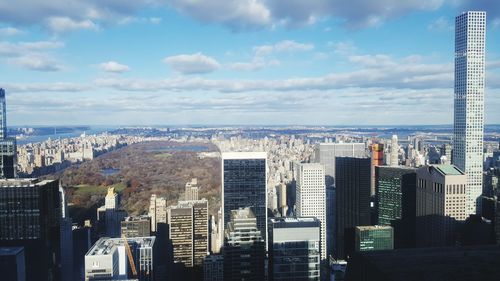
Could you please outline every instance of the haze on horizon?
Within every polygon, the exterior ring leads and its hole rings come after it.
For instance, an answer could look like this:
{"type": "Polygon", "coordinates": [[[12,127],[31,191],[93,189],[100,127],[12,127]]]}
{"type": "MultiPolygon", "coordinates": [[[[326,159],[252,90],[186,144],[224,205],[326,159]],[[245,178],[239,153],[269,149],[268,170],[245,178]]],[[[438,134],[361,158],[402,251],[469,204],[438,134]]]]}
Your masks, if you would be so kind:
{"type": "Polygon", "coordinates": [[[271,125],[394,125],[451,124],[453,120],[453,97],[454,17],[464,10],[485,10],[487,14],[485,124],[500,124],[500,4],[485,0],[441,0],[399,1],[395,0],[375,1],[353,0],[347,4],[339,0],[294,1],[287,3],[270,0],[208,1],[163,0],[111,1],[18,0],[15,5],[0,5],[0,87],[7,91],[8,125],[147,125],[151,124],[248,125],[254,124],[271,125]]]}

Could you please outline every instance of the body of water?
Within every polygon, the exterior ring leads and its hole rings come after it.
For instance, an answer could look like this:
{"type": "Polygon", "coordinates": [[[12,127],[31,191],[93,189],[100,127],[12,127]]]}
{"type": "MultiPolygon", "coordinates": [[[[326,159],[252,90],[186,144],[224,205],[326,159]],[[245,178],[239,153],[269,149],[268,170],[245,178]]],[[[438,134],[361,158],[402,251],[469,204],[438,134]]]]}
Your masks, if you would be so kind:
{"type": "Polygon", "coordinates": [[[101,170],[101,174],[104,176],[111,176],[116,174],[120,172],[120,169],[108,168],[106,168],[101,170]]]}
{"type": "Polygon", "coordinates": [[[69,133],[59,133],[44,135],[38,135],[28,136],[24,138],[17,140],[17,145],[21,145],[29,143],[35,143],[47,141],[49,138],[53,140],[60,138],[72,138],[81,136],[84,133],[88,135],[100,134],[104,132],[113,130],[113,128],[105,127],[90,127],[90,130],[75,130],[69,133]]]}

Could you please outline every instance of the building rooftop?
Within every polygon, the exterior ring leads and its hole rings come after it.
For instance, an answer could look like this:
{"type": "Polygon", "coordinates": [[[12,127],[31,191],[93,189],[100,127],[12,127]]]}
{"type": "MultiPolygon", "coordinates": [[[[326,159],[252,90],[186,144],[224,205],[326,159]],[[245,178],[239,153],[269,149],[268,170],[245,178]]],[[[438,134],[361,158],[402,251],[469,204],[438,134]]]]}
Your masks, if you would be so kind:
{"type": "Polygon", "coordinates": [[[320,226],[320,222],[317,218],[313,217],[277,217],[273,218],[268,219],[273,225],[274,228],[282,228],[303,227],[318,227],[320,226]]]}
{"type": "Polygon", "coordinates": [[[356,226],[356,229],[359,229],[360,231],[375,230],[380,229],[378,230],[383,229],[392,229],[392,227],[390,226],[384,226],[376,225],[374,226],[356,226]]]}
{"type": "MultiPolygon", "coordinates": [[[[103,237],[98,240],[91,248],[87,253],[86,256],[107,255],[112,254],[115,247],[124,245],[124,238],[115,238],[103,237]]],[[[133,244],[138,244],[142,247],[153,247],[156,238],[153,236],[146,237],[140,237],[126,238],[129,244],[135,243],[133,244]]]]}
{"type": "Polygon", "coordinates": [[[222,153],[222,159],[225,160],[230,160],[235,159],[233,160],[240,159],[266,159],[267,157],[267,153],[265,152],[226,152],[222,153]]]}
{"type": "Polygon", "coordinates": [[[27,187],[42,186],[53,182],[56,180],[41,180],[34,178],[27,178],[25,179],[0,179],[0,187],[27,187]]]}
{"type": "Polygon", "coordinates": [[[464,175],[464,172],[463,172],[457,167],[453,165],[430,165],[430,167],[432,167],[436,169],[437,171],[443,175],[464,175]]]}

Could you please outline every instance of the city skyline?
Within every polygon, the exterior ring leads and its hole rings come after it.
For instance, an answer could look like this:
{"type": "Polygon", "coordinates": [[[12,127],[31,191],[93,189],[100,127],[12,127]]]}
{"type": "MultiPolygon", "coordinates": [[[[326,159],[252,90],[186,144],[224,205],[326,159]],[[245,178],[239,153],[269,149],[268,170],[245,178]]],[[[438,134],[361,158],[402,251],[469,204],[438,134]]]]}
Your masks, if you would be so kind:
{"type": "Polygon", "coordinates": [[[56,125],[88,124],[92,125],[213,124],[244,125],[248,124],[371,125],[415,124],[452,124],[453,118],[453,18],[467,9],[485,10],[488,16],[486,59],[485,124],[500,124],[499,97],[500,38],[497,31],[500,26],[500,11],[498,6],[487,1],[445,1],[393,2],[390,11],[374,5],[357,5],[363,8],[352,9],[334,1],[318,1],[304,5],[298,2],[286,6],[270,1],[238,1],[229,5],[194,3],[177,0],[165,6],[159,1],[140,1],[134,4],[96,4],[75,0],[70,10],[66,4],[53,0],[44,5],[24,0],[14,7],[0,8],[0,53],[2,78],[0,86],[7,90],[9,124],[56,125]],[[358,112],[372,112],[369,120],[358,112]],[[225,17],[215,11],[223,8],[225,17]]]}

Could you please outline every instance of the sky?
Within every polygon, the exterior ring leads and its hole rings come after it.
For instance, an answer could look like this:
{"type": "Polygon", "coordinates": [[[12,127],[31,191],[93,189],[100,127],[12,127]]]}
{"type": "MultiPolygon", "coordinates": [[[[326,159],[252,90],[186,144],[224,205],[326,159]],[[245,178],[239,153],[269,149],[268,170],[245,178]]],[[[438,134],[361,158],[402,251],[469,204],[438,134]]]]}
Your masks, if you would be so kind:
{"type": "Polygon", "coordinates": [[[487,14],[485,120],[487,124],[500,124],[500,2],[496,0],[212,0],[18,0],[0,0],[0,86],[6,90],[8,122],[9,126],[36,125],[415,125],[451,124],[453,120],[454,17],[467,10],[485,10],[487,14]]]}

